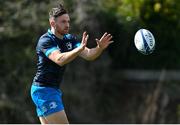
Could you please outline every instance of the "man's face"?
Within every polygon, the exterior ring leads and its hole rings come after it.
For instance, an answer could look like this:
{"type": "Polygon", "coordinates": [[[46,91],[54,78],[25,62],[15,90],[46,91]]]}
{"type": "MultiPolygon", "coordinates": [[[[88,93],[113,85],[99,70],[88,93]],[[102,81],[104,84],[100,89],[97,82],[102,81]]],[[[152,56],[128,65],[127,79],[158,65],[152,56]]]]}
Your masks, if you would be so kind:
{"type": "Polygon", "coordinates": [[[63,35],[68,33],[69,31],[70,23],[70,19],[68,14],[64,14],[60,16],[55,19],[54,18],[55,23],[54,27],[56,32],[59,34],[63,35]]]}

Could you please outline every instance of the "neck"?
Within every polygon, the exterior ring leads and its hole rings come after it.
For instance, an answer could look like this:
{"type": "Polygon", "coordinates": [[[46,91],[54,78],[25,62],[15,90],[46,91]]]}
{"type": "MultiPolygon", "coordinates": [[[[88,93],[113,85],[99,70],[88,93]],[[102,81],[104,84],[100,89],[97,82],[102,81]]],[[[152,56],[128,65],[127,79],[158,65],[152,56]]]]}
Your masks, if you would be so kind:
{"type": "Polygon", "coordinates": [[[63,35],[59,34],[57,31],[56,32],[54,28],[51,28],[51,32],[57,37],[60,39],[63,39],[63,35]]]}

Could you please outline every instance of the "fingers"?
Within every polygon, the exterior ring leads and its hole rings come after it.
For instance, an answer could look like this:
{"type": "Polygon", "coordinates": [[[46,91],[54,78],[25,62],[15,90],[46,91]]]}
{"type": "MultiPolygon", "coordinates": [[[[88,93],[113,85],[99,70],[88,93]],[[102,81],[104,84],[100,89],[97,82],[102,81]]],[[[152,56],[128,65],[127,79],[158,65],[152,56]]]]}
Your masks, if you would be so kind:
{"type": "Polygon", "coordinates": [[[111,34],[108,34],[107,32],[105,33],[104,34],[101,38],[100,41],[107,42],[108,42],[113,38],[111,34]]]}
{"type": "Polygon", "coordinates": [[[113,43],[115,41],[109,41],[109,44],[113,43]]]}
{"type": "Polygon", "coordinates": [[[83,43],[85,47],[87,45],[87,41],[89,37],[89,35],[86,35],[84,40],[83,43]]]}
{"type": "Polygon", "coordinates": [[[83,33],[82,42],[84,42],[86,37],[86,34],[88,33],[84,32],[83,33]]]}
{"type": "Polygon", "coordinates": [[[89,36],[86,31],[84,33],[83,31],[83,36],[81,44],[83,45],[81,46],[86,46],[87,45],[87,41],[89,37],[89,36]]]}
{"type": "Polygon", "coordinates": [[[89,37],[88,33],[85,38],[85,41],[87,41],[89,37]]]}
{"type": "Polygon", "coordinates": [[[105,32],[103,36],[102,36],[100,40],[104,39],[107,35],[107,32],[105,32]]]}
{"type": "Polygon", "coordinates": [[[110,34],[108,34],[107,37],[107,41],[110,41],[112,39],[112,35],[110,34]]]}
{"type": "Polygon", "coordinates": [[[100,39],[99,41],[96,37],[95,41],[96,39],[96,43],[97,41],[99,44],[100,39]]]}
{"type": "Polygon", "coordinates": [[[83,33],[82,41],[84,41],[88,39],[89,37],[89,36],[86,31],[84,32],[83,33]]]}

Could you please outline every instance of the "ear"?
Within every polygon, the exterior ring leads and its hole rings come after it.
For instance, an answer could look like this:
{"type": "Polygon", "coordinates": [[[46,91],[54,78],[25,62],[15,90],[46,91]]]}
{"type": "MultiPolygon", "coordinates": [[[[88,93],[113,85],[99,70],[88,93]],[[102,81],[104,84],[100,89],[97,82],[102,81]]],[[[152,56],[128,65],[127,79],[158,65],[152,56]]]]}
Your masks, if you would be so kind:
{"type": "Polygon", "coordinates": [[[51,27],[55,27],[55,23],[54,19],[49,19],[50,25],[51,27]]]}

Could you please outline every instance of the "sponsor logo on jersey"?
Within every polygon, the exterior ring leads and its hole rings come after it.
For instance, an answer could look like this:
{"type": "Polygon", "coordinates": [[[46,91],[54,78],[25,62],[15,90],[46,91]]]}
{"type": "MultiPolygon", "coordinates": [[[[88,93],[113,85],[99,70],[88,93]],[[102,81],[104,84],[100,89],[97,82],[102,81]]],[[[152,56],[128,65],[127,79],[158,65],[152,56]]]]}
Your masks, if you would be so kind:
{"type": "Polygon", "coordinates": [[[50,109],[55,109],[57,106],[56,102],[51,102],[49,105],[50,109]]]}

